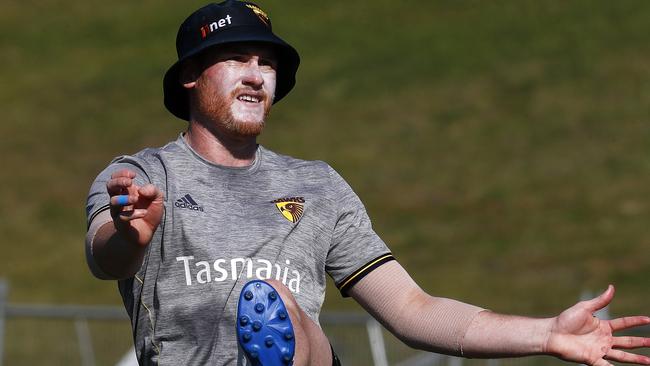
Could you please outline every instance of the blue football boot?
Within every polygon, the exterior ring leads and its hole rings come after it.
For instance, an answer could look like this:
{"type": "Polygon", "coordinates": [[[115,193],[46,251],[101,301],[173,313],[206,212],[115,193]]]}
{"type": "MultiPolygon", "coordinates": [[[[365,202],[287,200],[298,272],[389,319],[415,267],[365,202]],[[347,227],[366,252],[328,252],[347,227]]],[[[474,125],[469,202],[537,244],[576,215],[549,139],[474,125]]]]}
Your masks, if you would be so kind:
{"type": "Polygon", "coordinates": [[[276,290],[266,282],[261,280],[253,280],[245,284],[240,294],[237,312],[237,338],[249,361],[255,366],[288,366],[293,364],[293,358],[295,354],[295,344],[294,331],[286,307],[276,290]]]}

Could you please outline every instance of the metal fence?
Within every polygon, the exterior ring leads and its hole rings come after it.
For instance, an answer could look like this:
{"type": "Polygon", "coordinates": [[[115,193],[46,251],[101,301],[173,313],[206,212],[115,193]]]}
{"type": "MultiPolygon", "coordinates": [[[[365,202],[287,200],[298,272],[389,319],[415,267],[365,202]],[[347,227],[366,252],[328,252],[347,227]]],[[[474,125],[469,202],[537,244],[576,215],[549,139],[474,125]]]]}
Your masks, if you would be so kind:
{"type": "MultiPolygon", "coordinates": [[[[29,304],[11,304],[7,302],[9,288],[7,282],[0,279],[0,365],[40,363],[91,366],[103,364],[124,366],[132,364],[133,356],[128,354],[134,350],[128,347],[131,337],[129,320],[124,308],[115,306],[92,306],[29,304]],[[113,338],[121,338],[120,346],[115,346],[110,339],[97,339],[98,332],[91,329],[101,323],[105,330],[107,325],[119,328],[113,338]],[[5,352],[7,344],[15,344],[9,348],[16,349],[11,356],[5,352]],[[108,348],[110,355],[101,358],[98,351],[105,353],[108,348]],[[29,342],[26,346],[18,346],[24,342],[29,342]],[[32,337],[30,342],[25,340],[32,337]]],[[[365,313],[329,312],[321,315],[320,322],[345,365],[368,365],[383,366],[394,365],[405,366],[442,365],[441,361],[447,357],[430,353],[399,350],[389,357],[387,350],[386,333],[378,322],[365,313]],[[399,357],[400,362],[389,362],[399,357]]],[[[389,339],[389,346],[396,342],[389,339]]]]}
{"type": "MultiPolygon", "coordinates": [[[[41,364],[94,366],[99,365],[132,365],[134,360],[132,353],[130,323],[123,308],[110,306],[67,306],[16,304],[7,304],[8,284],[0,279],[0,366],[41,364]]],[[[564,365],[560,360],[540,356],[522,359],[482,360],[469,360],[413,350],[405,346],[382,328],[380,324],[365,313],[352,313],[330,312],[321,315],[320,323],[344,365],[405,366],[510,366],[564,365]]],[[[636,333],[648,334],[648,328],[636,333]]]]}

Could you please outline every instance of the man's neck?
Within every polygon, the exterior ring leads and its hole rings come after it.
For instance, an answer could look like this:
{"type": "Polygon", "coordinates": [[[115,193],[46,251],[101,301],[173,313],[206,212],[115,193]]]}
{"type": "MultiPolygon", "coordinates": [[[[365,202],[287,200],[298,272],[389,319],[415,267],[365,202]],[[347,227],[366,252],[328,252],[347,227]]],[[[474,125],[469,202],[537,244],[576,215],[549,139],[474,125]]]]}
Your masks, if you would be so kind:
{"type": "Polygon", "coordinates": [[[219,165],[231,167],[243,167],[252,165],[254,161],[257,148],[256,136],[232,136],[227,134],[209,130],[199,123],[195,123],[191,122],[184,137],[189,146],[206,160],[219,165]]]}

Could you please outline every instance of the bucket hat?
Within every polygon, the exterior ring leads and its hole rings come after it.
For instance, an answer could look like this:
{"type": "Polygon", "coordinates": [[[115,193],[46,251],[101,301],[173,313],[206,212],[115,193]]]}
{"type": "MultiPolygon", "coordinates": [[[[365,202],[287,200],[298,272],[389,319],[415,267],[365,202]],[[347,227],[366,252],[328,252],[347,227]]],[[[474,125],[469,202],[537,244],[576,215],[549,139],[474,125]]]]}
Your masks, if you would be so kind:
{"type": "Polygon", "coordinates": [[[297,50],[273,33],[271,22],[267,14],[254,3],[234,0],[228,0],[221,3],[212,3],[201,8],[190,15],[181,25],[177,33],[176,44],[178,59],[168,70],[163,78],[164,105],[172,114],[181,119],[189,120],[189,97],[188,90],[181,85],[180,74],[183,62],[190,58],[194,57],[211,48],[230,43],[253,42],[260,42],[267,43],[273,46],[277,55],[276,86],[274,104],[286,96],[295,84],[295,76],[300,60],[297,50]]]}

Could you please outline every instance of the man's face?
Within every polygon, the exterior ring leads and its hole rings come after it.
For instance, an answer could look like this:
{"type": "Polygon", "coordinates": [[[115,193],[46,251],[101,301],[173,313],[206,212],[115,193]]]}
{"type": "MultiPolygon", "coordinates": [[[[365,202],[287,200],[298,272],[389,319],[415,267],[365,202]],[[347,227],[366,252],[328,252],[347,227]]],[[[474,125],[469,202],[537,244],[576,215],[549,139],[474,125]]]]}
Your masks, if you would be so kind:
{"type": "Polygon", "coordinates": [[[262,44],[250,43],[230,45],[207,51],[198,62],[198,77],[195,81],[184,85],[192,90],[192,111],[200,122],[208,124],[208,128],[217,128],[224,132],[238,136],[256,136],[261,132],[273,101],[276,84],[276,71],[277,63],[275,54],[270,46],[262,44]]]}

